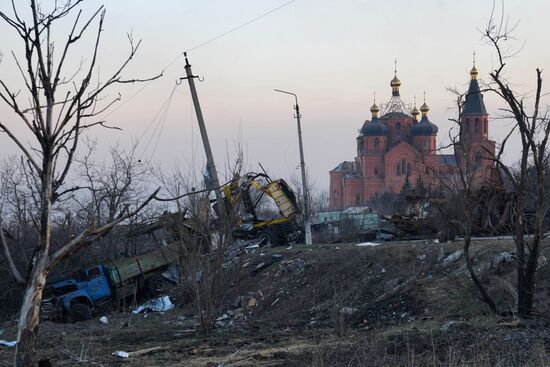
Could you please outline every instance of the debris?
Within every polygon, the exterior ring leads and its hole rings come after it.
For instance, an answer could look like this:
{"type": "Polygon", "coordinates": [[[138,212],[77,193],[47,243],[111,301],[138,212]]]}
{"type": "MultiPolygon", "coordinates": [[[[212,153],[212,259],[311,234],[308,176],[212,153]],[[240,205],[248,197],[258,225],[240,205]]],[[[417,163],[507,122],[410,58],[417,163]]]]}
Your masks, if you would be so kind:
{"type": "Polygon", "coordinates": [[[145,310],[149,310],[155,312],[161,312],[170,310],[175,307],[170,300],[169,296],[163,296],[158,298],[154,299],[143,304],[136,308],[133,312],[135,314],[139,313],[145,310]]]}
{"type": "Polygon", "coordinates": [[[443,261],[443,266],[446,267],[460,259],[463,253],[463,250],[458,250],[447,256],[443,261]]]}
{"type": "Polygon", "coordinates": [[[426,260],[427,256],[426,254],[421,254],[423,255],[419,255],[417,258],[421,261],[424,262],[426,260]]]}
{"type": "Polygon", "coordinates": [[[109,322],[107,317],[106,316],[102,316],[99,320],[100,323],[104,324],[108,324],[109,322]]]}
{"type": "Polygon", "coordinates": [[[112,355],[122,358],[129,358],[129,353],[124,351],[115,351],[117,352],[113,352],[112,355]]]}
{"type": "Polygon", "coordinates": [[[175,284],[179,284],[180,282],[180,274],[178,266],[174,264],[171,264],[161,275],[162,277],[171,282],[175,284]]]}
{"type": "Polygon", "coordinates": [[[490,268],[490,269],[495,271],[498,274],[502,274],[506,273],[506,272],[508,265],[513,263],[515,259],[515,255],[509,252],[502,252],[499,254],[495,255],[491,261],[490,268]]]}
{"type": "Polygon", "coordinates": [[[148,348],[132,352],[118,351],[112,353],[112,355],[122,358],[137,357],[138,357],[156,352],[162,351],[168,349],[168,347],[159,347],[161,346],[157,347],[148,348]]]}
{"type": "Polygon", "coordinates": [[[279,298],[276,299],[272,302],[271,306],[273,306],[281,299],[279,298]]]}
{"type": "Polygon", "coordinates": [[[283,255],[281,254],[273,254],[272,256],[272,260],[275,262],[281,261],[283,259],[283,255]]]}
{"type": "Polygon", "coordinates": [[[440,243],[439,239],[434,239],[433,242],[435,244],[439,244],[440,243]]]}
{"type": "Polygon", "coordinates": [[[381,245],[380,243],[366,242],[362,243],[359,243],[354,246],[361,247],[373,247],[381,245]]]}
{"type": "Polygon", "coordinates": [[[339,309],[339,313],[345,315],[351,315],[359,310],[357,308],[347,307],[343,307],[339,309]]]}
{"type": "Polygon", "coordinates": [[[222,321],[230,318],[229,317],[227,314],[223,314],[223,315],[217,318],[216,321],[222,321]]]}
{"type": "Polygon", "coordinates": [[[17,343],[17,341],[12,341],[0,340],[0,345],[11,347],[14,347],[17,343]]]}
{"type": "Polygon", "coordinates": [[[256,307],[257,305],[257,299],[254,297],[253,297],[249,299],[248,303],[248,307],[256,307]]]}

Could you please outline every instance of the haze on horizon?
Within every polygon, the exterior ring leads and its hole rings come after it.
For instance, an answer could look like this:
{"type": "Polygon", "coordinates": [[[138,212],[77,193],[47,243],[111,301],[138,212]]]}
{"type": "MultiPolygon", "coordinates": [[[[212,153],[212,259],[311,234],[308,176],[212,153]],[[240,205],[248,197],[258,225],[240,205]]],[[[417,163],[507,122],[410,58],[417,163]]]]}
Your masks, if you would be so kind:
{"type": "MultiPolygon", "coordinates": [[[[455,115],[453,95],[447,91],[448,86],[466,90],[474,51],[481,80],[487,79],[494,56],[492,49],[482,41],[480,32],[490,14],[494,2],[469,0],[459,2],[439,0],[376,2],[353,0],[297,0],[264,17],[201,47],[195,47],[287,2],[282,0],[241,0],[232,2],[213,0],[198,3],[190,1],[164,1],[160,7],[144,1],[121,0],[105,3],[107,12],[99,63],[102,76],[118,65],[128,50],[126,32],[132,32],[134,39],[142,39],[140,50],[124,76],[147,77],[158,73],[176,59],[164,72],[163,77],[147,85],[120,86],[122,101],[106,114],[108,123],[122,128],[123,132],[97,129],[90,135],[99,141],[100,153],[107,152],[110,145],[117,144],[128,148],[139,139],[138,151],[144,159],[171,169],[177,166],[201,172],[205,161],[188,86],[174,84],[184,73],[182,52],[187,49],[194,73],[205,77],[204,83],[198,83],[198,91],[217,165],[222,174],[225,163],[233,158],[236,144],[241,141],[249,168],[259,171],[258,161],[275,177],[298,176],[298,144],[292,97],[273,92],[274,87],[298,94],[301,109],[306,165],[318,189],[328,189],[328,171],[344,160],[352,160],[356,153],[355,139],[364,120],[369,118],[374,92],[378,103],[387,102],[391,93],[389,82],[393,76],[394,58],[398,60],[398,77],[402,81],[401,94],[405,102],[421,101],[425,90],[431,120],[439,126],[438,143],[443,143],[452,124],[447,120],[455,115]],[[163,123],[154,119],[170,96],[174,92],[163,123]]],[[[519,91],[533,92],[536,66],[548,71],[550,51],[546,46],[547,36],[541,28],[550,12],[550,2],[542,0],[522,1],[505,1],[505,13],[520,23],[515,33],[517,40],[514,45],[523,50],[509,62],[509,78],[519,91]]],[[[0,31],[2,35],[0,77],[13,87],[22,84],[9,52],[20,52],[21,44],[13,31],[1,22],[0,31]]],[[[506,133],[510,123],[496,118],[501,103],[486,92],[485,99],[490,116],[489,137],[498,142],[506,133]]],[[[5,134],[0,134],[0,154],[3,158],[20,152],[5,134]]],[[[19,123],[5,105],[0,105],[0,118],[7,122],[19,123]]],[[[509,147],[506,158],[510,163],[515,161],[520,148],[517,142],[509,147]]],[[[103,2],[95,0],[87,0],[82,8],[90,15],[103,2]]],[[[90,49],[84,47],[81,54],[74,56],[75,63],[89,55],[90,49]]]]}

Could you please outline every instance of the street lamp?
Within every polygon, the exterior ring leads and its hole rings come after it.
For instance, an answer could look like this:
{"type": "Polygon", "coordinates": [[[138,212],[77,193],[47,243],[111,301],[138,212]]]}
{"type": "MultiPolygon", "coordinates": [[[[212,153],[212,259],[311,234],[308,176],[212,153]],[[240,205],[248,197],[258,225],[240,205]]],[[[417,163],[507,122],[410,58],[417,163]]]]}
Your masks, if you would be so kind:
{"type": "Polygon", "coordinates": [[[295,118],[297,119],[298,136],[299,140],[300,163],[302,179],[302,186],[304,206],[305,228],[305,240],[307,245],[312,245],[311,225],[310,221],[309,200],[309,196],[307,188],[305,167],[303,147],[302,139],[301,124],[300,117],[301,119],[298,102],[296,94],[287,91],[276,89],[274,91],[294,96],[295,100],[295,104],[294,108],[296,112],[295,118]]]}

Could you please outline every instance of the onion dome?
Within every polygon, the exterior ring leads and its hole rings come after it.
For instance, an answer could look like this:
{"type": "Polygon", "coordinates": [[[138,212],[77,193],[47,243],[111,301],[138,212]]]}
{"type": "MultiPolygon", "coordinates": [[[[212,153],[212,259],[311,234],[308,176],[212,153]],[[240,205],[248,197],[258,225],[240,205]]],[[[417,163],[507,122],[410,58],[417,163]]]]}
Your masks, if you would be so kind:
{"type": "Polygon", "coordinates": [[[401,85],[401,81],[396,77],[398,76],[393,76],[395,77],[391,80],[390,85],[393,89],[395,87],[399,88],[401,85]]]}
{"type": "Polygon", "coordinates": [[[420,112],[416,106],[416,96],[415,99],[414,105],[413,109],[410,112],[413,117],[414,120],[417,121],[418,121],[418,117],[420,114],[420,112]]]}
{"type": "Polygon", "coordinates": [[[371,106],[370,111],[372,114],[373,119],[378,117],[378,115],[380,111],[379,107],[375,103],[371,106]]]}
{"type": "Polygon", "coordinates": [[[474,64],[470,72],[471,78],[472,80],[476,80],[478,75],[478,71],[474,64]]]}
{"type": "Polygon", "coordinates": [[[427,116],[427,115],[429,111],[429,106],[424,102],[422,106],[421,104],[420,110],[422,113],[422,117],[427,116]]]}
{"type": "Polygon", "coordinates": [[[422,119],[416,124],[411,127],[410,131],[411,135],[416,136],[429,136],[436,135],[438,131],[438,127],[436,125],[429,121],[428,117],[428,113],[429,109],[428,105],[424,102],[420,109],[422,113],[422,119]]]}
{"type": "Polygon", "coordinates": [[[389,129],[386,124],[385,124],[379,119],[373,115],[372,121],[365,121],[362,128],[361,127],[360,133],[364,136],[387,136],[389,133],[389,129]]]}

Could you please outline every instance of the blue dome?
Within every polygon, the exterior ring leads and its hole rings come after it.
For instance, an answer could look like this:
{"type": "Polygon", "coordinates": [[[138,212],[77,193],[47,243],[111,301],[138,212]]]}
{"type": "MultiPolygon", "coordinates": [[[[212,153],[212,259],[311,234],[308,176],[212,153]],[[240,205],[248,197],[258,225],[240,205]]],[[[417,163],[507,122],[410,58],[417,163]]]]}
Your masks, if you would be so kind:
{"type": "Polygon", "coordinates": [[[427,136],[436,135],[438,131],[438,127],[434,124],[430,122],[427,116],[423,116],[420,122],[412,126],[410,130],[410,134],[414,136],[427,136]]]}
{"type": "Polygon", "coordinates": [[[389,128],[377,118],[373,118],[373,120],[369,122],[368,120],[364,123],[360,131],[361,134],[365,136],[384,136],[388,135],[389,131],[389,128]]]}

